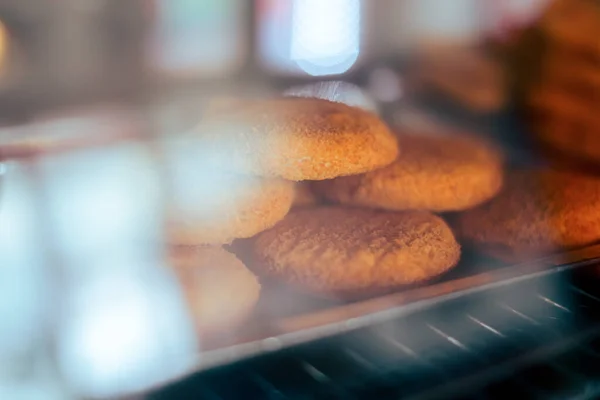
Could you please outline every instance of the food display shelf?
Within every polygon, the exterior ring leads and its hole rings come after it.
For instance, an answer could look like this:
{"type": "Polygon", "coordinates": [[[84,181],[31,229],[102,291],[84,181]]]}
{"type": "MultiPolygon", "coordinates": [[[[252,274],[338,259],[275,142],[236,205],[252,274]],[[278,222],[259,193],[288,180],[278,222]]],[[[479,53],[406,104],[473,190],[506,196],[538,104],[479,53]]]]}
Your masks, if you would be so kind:
{"type": "Polygon", "coordinates": [[[600,387],[590,387],[590,373],[600,375],[600,295],[595,293],[589,278],[600,263],[600,246],[591,246],[530,263],[502,268],[464,278],[455,279],[408,291],[274,322],[268,337],[206,352],[200,355],[196,374],[174,385],[149,393],[150,398],[161,399],[194,394],[207,399],[236,398],[242,394],[255,398],[282,399],[319,398],[416,398],[449,398],[453,393],[460,398],[467,393],[475,398],[504,398],[503,394],[516,395],[522,393],[539,396],[545,393],[600,393],[600,387]],[[572,351],[580,353],[582,358],[573,357],[572,351]]]}

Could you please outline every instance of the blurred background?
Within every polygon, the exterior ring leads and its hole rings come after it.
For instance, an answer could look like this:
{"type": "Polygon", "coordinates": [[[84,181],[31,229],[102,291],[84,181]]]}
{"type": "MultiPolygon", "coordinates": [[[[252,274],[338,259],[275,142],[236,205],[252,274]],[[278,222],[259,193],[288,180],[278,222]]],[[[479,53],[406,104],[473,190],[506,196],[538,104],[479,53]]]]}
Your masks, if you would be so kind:
{"type": "Polygon", "coordinates": [[[110,99],[149,97],[182,87],[191,88],[192,84],[209,84],[201,90],[233,90],[237,93],[254,90],[269,90],[284,82],[321,80],[327,76],[345,76],[349,80],[360,77],[365,84],[370,79],[376,81],[390,76],[384,69],[433,47],[476,46],[491,37],[507,41],[515,29],[526,25],[540,14],[548,0],[504,1],[484,1],[454,0],[439,4],[433,1],[386,1],[379,2],[349,1],[314,2],[276,1],[135,1],[124,3],[116,1],[76,1],[36,2],[2,1],[2,97],[7,104],[3,109],[17,108],[5,118],[14,117],[17,110],[24,114],[35,106],[43,109],[110,99]]]}
{"type": "MultiPolygon", "coordinates": [[[[566,267],[540,282],[535,265],[493,275],[492,281],[504,285],[488,296],[507,306],[491,312],[477,297],[450,301],[453,290],[440,288],[404,301],[421,310],[425,299],[438,308],[407,322],[402,317],[409,309],[395,302],[368,303],[361,311],[346,303],[303,298],[276,288],[261,297],[253,328],[209,345],[197,338],[177,276],[166,267],[169,249],[164,245],[164,209],[190,185],[201,165],[173,138],[194,128],[214,101],[264,98],[278,95],[320,97],[376,111],[391,127],[409,126],[425,129],[442,126],[473,130],[501,144],[512,163],[532,163],[536,129],[553,109],[535,101],[530,92],[556,65],[568,87],[584,87],[588,103],[583,120],[600,109],[600,16],[591,0],[0,0],[0,399],[116,398],[130,395],[163,398],[316,398],[317,391],[338,398],[366,398],[345,386],[357,376],[376,376],[363,387],[373,388],[385,381],[396,398],[402,397],[394,382],[404,379],[429,382],[458,381],[459,372],[436,378],[413,367],[409,379],[397,368],[383,379],[380,363],[402,344],[397,341],[383,345],[392,320],[404,327],[434,325],[433,338],[408,332],[422,346],[401,350],[406,358],[424,365],[438,362],[426,352],[448,346],[461,355],[444,348],[444,362],[464,365],[464,377],[479,369],[467,341],[478,337],[489,353],[518,355],[544,338],[555,347],[564,324],[574,333],[596,332],[598,324],[581,325],[567,304],[600,300],[587,291],[567,292],[557,288],[566,267]],[[314,348],[294,350],[295,365],[289,358],[259,361],[268,371],[263,374],[257,365],[242,365],[210,375],[215,368],[252,355],[288,356],[279,349],[328,337],[314,348]],[[339,310],[315,326],[292,318],[326,310],[339,310]],[[336,365],[327,373],[304,360],[316,355],[336,365]],[[209,373],[172,389],[164,387],[202,369],[209,373]],[[484,333],[500,339],[521,333],[510,348],[483,338],[484,333]],[[251,383],[235,392],[227,374],[238,374],[251,383]],[[345,352],[356,344],[370,347],[365,356],[345,352]],[[438,326],[438,321],[468,337],[462,341],[438,326]],[[377,325],[378,340],[356,328],[377,325]],[[502,331],[482,320],[492,315],[508,330],[502,331]],[[558,325],[546,326],[530,313],[538,314],[558,325]],[[547,13],[556,3],[570,12],[547,13]],[[558,307],[548,293],[565,299],[558,307]],[[273,362],[281,364],[280,375],[274,374],[273,362]],[[282,388],[293,386],[302,397],[282,388]],[[534,292],[535,300],[519,295],[534,292]],[[354,336],[335,336],[352,330],[354,336]],[[295,375],[294,383],[280,383],[295,375]]],[[[599,395],[598,378],[578,377],[589,396],[599,395]]],[[[461,269],[456,279],[494,268],[494,262],[486,260],[486,267],[461,269]]],[[[541,382],[558,381],[557,371],[535,372],[541,382]]],[[[545,397],[555,389],[529,389],[527,397],[545,397]]],[[[595,158],[592,149],[587,156],[574,157],[584,161],[595,158]]],[[[451,387],[435,394],[448,399],[451,387]]],[[[597,362],[587,361],[584,370],[591,371],[597,362]]],[[[393,359],[396,366],[414,365],[393,359]]]]}

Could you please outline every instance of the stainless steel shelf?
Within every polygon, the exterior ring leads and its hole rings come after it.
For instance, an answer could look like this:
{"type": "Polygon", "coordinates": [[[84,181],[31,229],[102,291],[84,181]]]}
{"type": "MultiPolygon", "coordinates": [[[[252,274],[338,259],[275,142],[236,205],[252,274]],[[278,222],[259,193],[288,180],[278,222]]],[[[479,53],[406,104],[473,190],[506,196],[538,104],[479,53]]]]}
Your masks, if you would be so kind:
{"type": "MultiPolygon", "coordinates": [[[[542,260],[538,263],[506,268],[467,278],[454,287],[460,289],[446,292],[448,282],[341,307],[334,313],[330,310],[323,311],[315,320],[324,325],[314,326],[305,322],[276,324],[276,328],[289,330],[269,338],[203,354],[197,371],[204,371],[189,380],[191,387],[221,399],[236,398],[235,393],[255,393],[258,398],[405,398],[449,398],[452,393],[461,396],[465,389],[485,388],[489,381],[511,379],[511,385],[538,395],[548,389],[538,380],[541,370],[548,371],[549,376],[560,375],[546,384],[572,387],[575,381],[581,381],[580,373],[565,364],[553,362],[529,369],[515,380],[514,371],[572,348],[581,348],[587,356],[598,360],[595,370],[600,378],[600,353],[582,344],[600,336],[600,297],[570,278],[598,263],[594,255],[599,249],[594,246],[584,250],[542,260]],[[554,263],[560,259],[574,262],[562,264],[554,263]]],[[[309,321],[309,316],[301,316],[292,321],[309,321]]],[[[185,390],[185,382],[170,390],[185,390]]],[[[168,390],[156,394],[154,398],[161,399],[162,393],[176,393],[168,390]]]]}

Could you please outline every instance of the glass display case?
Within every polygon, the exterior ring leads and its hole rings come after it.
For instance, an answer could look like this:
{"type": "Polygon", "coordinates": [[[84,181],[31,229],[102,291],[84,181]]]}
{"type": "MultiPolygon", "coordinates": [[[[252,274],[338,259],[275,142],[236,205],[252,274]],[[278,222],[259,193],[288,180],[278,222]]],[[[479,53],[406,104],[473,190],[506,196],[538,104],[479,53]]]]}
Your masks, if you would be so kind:
{"type": "Polygon", "coordinates": [[[600,89],[600,8],[594,0],[499,1],[223,0],[56,0],[0,3],[0,360],[0,399],[119,398],[296,399],[307,398],[595,398],[600,392],[600,295],[597,286],[600,251],[600,180],[598,176],[600,89]]]}

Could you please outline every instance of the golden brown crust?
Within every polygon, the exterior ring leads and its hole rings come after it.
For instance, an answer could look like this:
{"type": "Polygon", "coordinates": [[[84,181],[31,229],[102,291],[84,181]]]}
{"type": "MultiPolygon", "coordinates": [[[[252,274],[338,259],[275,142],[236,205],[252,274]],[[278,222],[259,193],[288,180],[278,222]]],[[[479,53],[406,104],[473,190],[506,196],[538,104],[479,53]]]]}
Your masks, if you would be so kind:
{"type": "MultiPolygon", "coordinates": [[[[592,62],[584,59],[580,60],[581,56],[572,50],[566,49],[561,49],[546,53],[545,62],[542,68],[541,74],[544,82],[551,87],[555,84],[559,88],[565,88],[575,91],[591,93],[589,97],[598,96],[600,88],[600,68],[592,62]],[[567,58],[570,62],[564,62],[567,58]]],[[[575,92],[571,94],[577,95],[579,93],[575,92]]],[[[598,57],[600,61],[600,53],[598,57]]]]}
{"type": "Polygon", "coordinates": [[[396,140],[387,127],[375,114],[343,104],[319,99],[293,98],[281,98],[272,100],[245,102],[239,108],[229,109],[227,113],[217,113],[207,118],[194,134],[214,164],[234,171],[270,177],[281,177],[291,180],[319,180],[366,172],[386,165],[393,161],[399,152],[396,140]]]}
{"type": "Polygon", "coordinates": [[[568,161],[568,164],[576,166],[584,163],[597,164],[600,160],[600,125],[588,125],[576,118],[570,117],[563,117],[547,115],[546,117],[541,117],[534,129],[535,136],[541,146],[547,157],[554,165],[557,161],[557,156],[567,157],[563,161],[568,161]]]}
{"type": "Polygon", "coordinates": [[[491,201],[457,216],[456,227],[459,234],[465,240],[493,256],[508,261],[524,260],[566,248],[573,248],[589,244],[600,240],[600,179],[572,172],[563,172],[548,170],[523,170],[511,172],[507,177],[505,187],[499,195],[491,201]]]}
{"type": "Polygon", "coordinates": [[[232,254],[219,247],[195,247],[197,248],[178,249],[172,252],[170,259],[171,264],[180,282],[195,325],[201,335],[210,335],[239,325],[250,315],[259,298],[260,290],[260,285],[256,277],[232,254]]]}
{"type": "MultiPolygon", "coordinates": [[[[562,118],[577,120],[587,126],[600,126],[600,116],[598,113],[599,108],[595,108],[592,102],[584,99],[576,94],[566,92],[547,83],[542,87],[537,88],[537,90],[531,93],[529,100],[529,106],[536,110],[536,114],[564,119],[562,118]]],[[[597,98],[600,107],[600,93],[597,98]]]]}
{"type": "Polygon", "coordinates": [[[552,45],[558,45],[571,48],[577,48],[592,54],[600,55],[600,41],[597,40],[600,35],[600,7],[592,1],[588,0],[556,0],[547,11],[540,22],[541,27],[543,31],[548,37],[552,45]]]}
{"type": "Polygon", "coordinates": [[[265,179],[249,176],[220,173],[216,179],[204,179],[199,176],[198,191],[191,188],[176,198],[170,212],[167,234],[169,243],[176,245],[220,244],[228,243],[237,238],[247,238],[271,227],[285,216],[291,207],[294,197],[294,183],[279,179],[265,179]]]}
{"type": "Polygon", "coordinates": [[[320,207],[293,211],[273,228],[257,236],[254,246],[257,263],[256,267],[259,274],[280,280],[301,290],[323,295],[363,293],[367,291],[380,291],[426,281],[439,275],[455,266],[460,258],[460,249],[450,229],[442,219],[427,212],[387,212],[364,209],[336,207],[320,207]]]}
{"type": "Polygon", "coordinates": [[[499,152],[480,140],[466,136],[438,136],[412,133],[400,135],[403,151],[399,158],[389,166],[361,175],[340,178],[315,184],[319,191],[329,199],[340,203],[390,209],[395,210],[420,209],[436,211],[452,211],[470,208],[491,198],[498,192],[502,184],[502,158],[499,152]]]}
{"type": "Polygon", "coordinates": [[[532,116],[532,130],[537,140],[544,146],[559,153],[597,163],[600,162],[600,116],[595,110],[600,108],[600,91],[593,95],[596,99],[578,95],[577,91],[570,91],[566,88],[557,87],[553,82],[546,82],[543,86],[536,88],[530,95],[529,100],[530,112],[532,116]]]}

